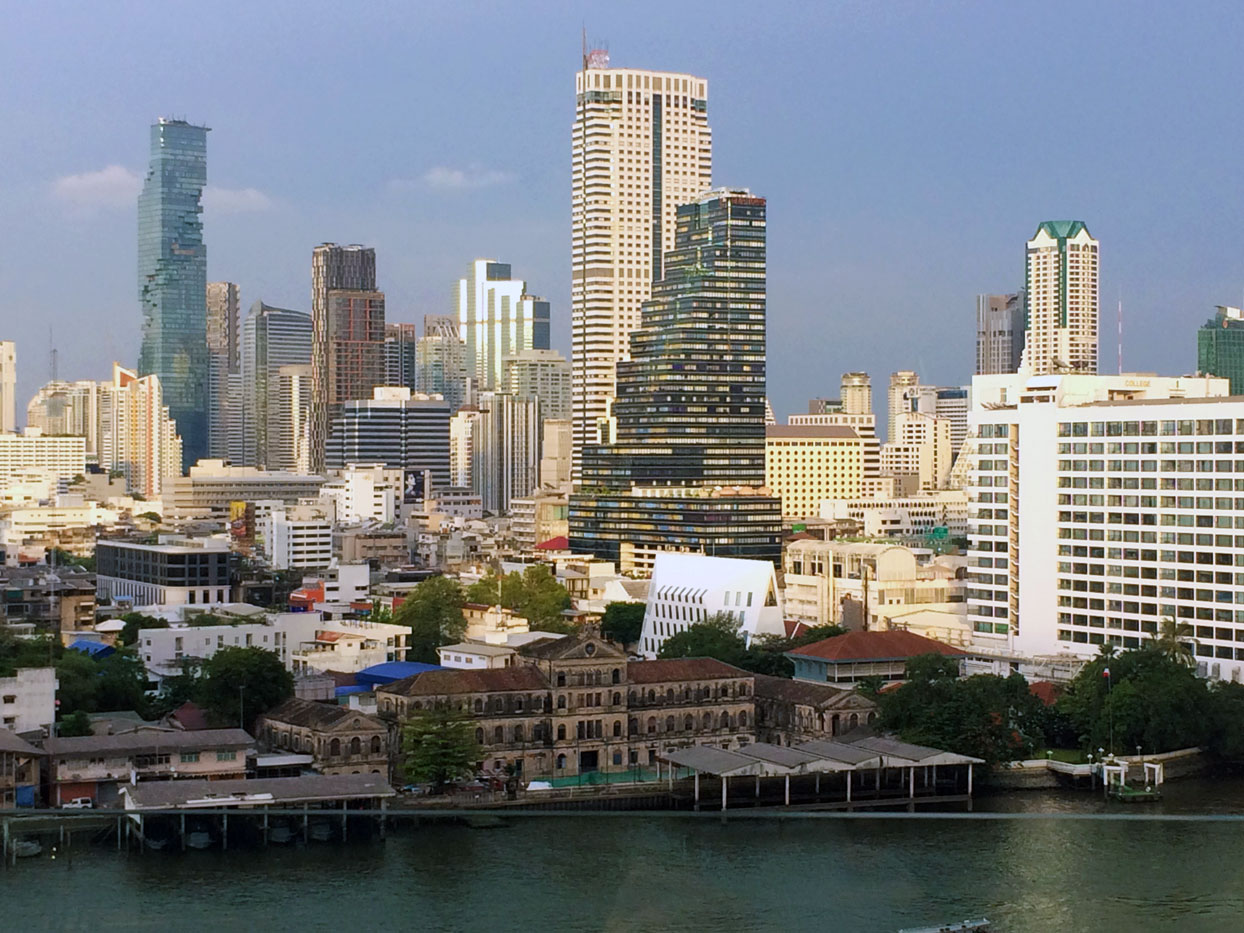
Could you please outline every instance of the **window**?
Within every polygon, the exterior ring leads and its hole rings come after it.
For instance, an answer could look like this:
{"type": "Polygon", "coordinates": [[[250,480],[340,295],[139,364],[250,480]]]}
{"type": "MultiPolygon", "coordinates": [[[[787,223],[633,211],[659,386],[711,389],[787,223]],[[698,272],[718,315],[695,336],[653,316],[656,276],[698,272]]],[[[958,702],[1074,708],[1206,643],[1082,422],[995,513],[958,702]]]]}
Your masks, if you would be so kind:
{"type": "Polygon", "coordinates": [[[566,698],[564,695],[560,695],[557,701],[557,705],[558,709],[566,709],[566,698]]]}
{"type": "Polygon", "coordinates": [[[181,763],[198,763],[200,757],[198,752],[183,752],[179,755],[181,763]]]}
{"type": "Polygon", "coordinates": [[[559,724],[557,728],[557,740],[566,740],[566,726],[563,724],[559,724]]]}
{"type": "Polygon", "coordinates": [[[349,755],[361,755],[362,747],[360,738],[356,736],[350,740],[349,747],[349,755]]]}
{"type": "Polygon", "coordinates": [[[656,718],[650,716],[647,721],[647,733],[656,733],[656,718]]]}
{"type": "Polygon", "coordinates": [[[3,698],[3,704],[16,704],[16,695],[5,695],[3,698]]]}
{"type": "Polygon", "coordinates": [[[336,757],[341,755],[341,743],[339,739],[333,738],[329,744],[329,753],[330,757],[336,757]]]}
{"type": "Polygon", "coordinates": [[[475,731],[475,739],[477,744],[482,745],[484,742],[484,732],[482,728],[477,728],[475,731]]]}
{"type": "Polygon", "coordinates": [[[556,769],[561,770],[565,769],[566,763],[566,754],[559,754],[556,759],[556,769]]]}
{"type": "Polygon", "coordinates": [[[622,724],[620,720],[618,720],[613,723],[613,737],[622,737],[622,724]]]}
{"type": "Polygon", "coordinates": [[[621,670],[615,667],[612,671],[611,680],[612,684],[620,684],[621,680],[621,670]]]}
{"type": "Polygon", "coordinates": [[[494,743],[500,744],[504,742],[504,729],[501,725],[494,728],[494,743]]]}
{"type": "Polygon", "coordinates": [[[218,750],[216,753],[216,759],[218,762],[231,761],[235,761],[238,753],[234,750],[218,750]]]}
{"type": "Polygon", "coordinates": [[[373,736],[370,743],[370,751],[372,755],[377,755],[382,753],[382,743],[379,736],[373,736]]]}
{"type": "Polygon", "coordinates": [[[673,732],[675,729],[675,718],[671,715],[666,717],[665,726],[665,732],[673,732]]]}

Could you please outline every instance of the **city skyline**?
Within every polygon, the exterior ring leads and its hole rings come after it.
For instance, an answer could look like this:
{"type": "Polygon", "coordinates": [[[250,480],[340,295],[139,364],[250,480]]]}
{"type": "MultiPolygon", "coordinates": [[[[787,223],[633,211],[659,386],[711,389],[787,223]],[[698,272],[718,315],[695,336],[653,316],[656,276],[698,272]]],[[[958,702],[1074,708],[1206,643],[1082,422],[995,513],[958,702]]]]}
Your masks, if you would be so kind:
{"type": "MultiPolygon", "coordinates": [[[[1067,37],[1056,15],[969,5],[953,11],[907,10],[905,17],[848,6],[828,14],[786,7],[783,30],[762,34],[727,25],[711,48],[683,42],[707,7],[673,10],[665,35],[649,35],[632,19],[561,7],[513,64],[526,84],[522,102],[491,100],[484,87],[499,75],[459,82],[462,68],[435,45],[466,27],[468,14],[369,11],[364,18],[426,53],[420,66],[399,62],[388,45],[378,51],[369,83],[404,85],[441,69],[452,92],[418,99],[420,119],[439,126],[463,108],[483,107],[505,125],[522,120],[524,146],[507,151],[481,146],[475,130],[431,144],[398,126],[366,158],[336,142],[313,160],[304,153],[313,98],[273,70],[248,65],[232,78],[177,72],[158,48],[123,77],[118,67],[163,24],[164,14],[135,18],[134,33],[102,40],[89,55],[50,18],[16,12],[12,37],[25,36],[50,61],[76,59],[74,73],[118,88],[96,113],[64,121],[59,69],[25,68],[30,107],[0,106],[24,150],[6,152],[5,200],[29,221],[21,231],[6,230],[0,284],[15,305],[8,338],[19,342],[18,410],[50,376],[48,328],[59,351],[62,379],[103,378],[111,359],[137,363],[138,322],[132,289],[134,205],[144,166],[142,130],[163,112],[213,126],[211,182],[204,195],[209,280],[237,281],[249,301],[307,310],[305,253],[323,240],[374,244],[384,268],[390,320],[411,322],[449,310],[443,286],[474,255],[502,254],[541,288],[552,304],[552,346],[569,356],[570,312],[566,143],[581,24],[608,38],[614,65],[701,74],[711,85],[715,182],[763,189],[785,230],[771,248],[771,395],[778,413],[802,410],[806,398],[832,393],[840,371],[916,369],[929,384],[958,384],[971,372],[974,297],[1016,290],[1023,282],[1023,242],[1041,220],[1083,219],[1103,244],[1101,303],[1109,318],[1123,289],[1126,369],[1185,372],[1196,366],[1194,327],[1218,304],[1238,304],[1239,283],[1232,274],[1241,238],[1223,207],[1237,183],[1223,148],[1193,144],[1239,115],[1224,55],[1181,56],[1189,43],[1234,45],[1242,30],[1238,11],[1224,7],[1213,22],[1157,10],[1142,23],[1107,6],[1084,12],[1083,29],[1067,37]],[[1049,69],[1082,67],[1099,97],[1146,98],[1146,106],[1100,113],[1093,102],[1062,102],[1059,116],[1088,128],[1065,139],[1060,164],[1008,145],[1001,159],[985,146],[1019,130],[1031,91],[1019,71],[977,54],[986,42],[1021,31],[1049,69]],[[808,122],[781,88],[823,71],[839,91],[819,98],[824,116],[808,122]],[[1196,241],[1172,264],[1147,232],[1158,223],[1196,228],[1196,241]],[[79,254],[84,275],[61,278],[46,272],[53,241],[79,254]],[[1199,107],[1183,108],[1157,85],[1175,66],[1199,107]],[[1189,336],[1174,352],[1153,334],[1183,321],[1189,336]],[[952,221],[965,233],[945,242],[928,231],[952,221]],[[815,367],[803,357],[810,339],[825,348],[815,367]],[[1180,193],[1135,200],[1134,186],[1180,193]],[[1159,117],[1175,130],[1154,139],[1150,122],[1159,117]],[[873,329],[878,319],[892,325],[883,348],[873,329]],[[1059,167],[1088,159],[1111,172],[1059,167]],[[561,55],[547,44],[561,27],[561,55]],[[885,48],[886,72],[871,62],[885,48]]],[[[243,53],[277,29],[276,14],[207,12],[202,25],[205,56],[228,36],[243,53]]],[[[1102,322],[1102,372],[1115,370],[1113,320],[1102,322]]],[[[393,106],[389,95],[376,92],[359,103],[368,115],[393,106]]],[[[527,24],[507,22],[484,28],[491,43],[527,24]]],[[[29,53],[14,41],[3,68],[22,68],[29,53]]],[[[309,35],[309,44],[364,41],[358,36],[309,35]]],[[[333,102],[361,87],[350,78],[333,92],[333,102]]]]}

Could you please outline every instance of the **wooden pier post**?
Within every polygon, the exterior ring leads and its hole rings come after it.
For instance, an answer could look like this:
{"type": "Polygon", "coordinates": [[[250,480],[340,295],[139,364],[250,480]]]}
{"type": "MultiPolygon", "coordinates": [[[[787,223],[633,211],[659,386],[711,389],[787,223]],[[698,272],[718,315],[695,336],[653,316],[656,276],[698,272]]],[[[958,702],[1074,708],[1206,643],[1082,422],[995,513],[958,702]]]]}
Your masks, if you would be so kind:
{"type": "Polygon", "coordinates": [[[347,801],[343,800],[342,803],[342,815],[341,819],[342,825],[342,842],[346,841],[347,837],[347,801]]]}
{"type": "Polygon", "coordinates": [[[721,808],[724,814],[727,808],[727,796],[728,780],[727,776],[723,774],[721,778],[721,808]]]}
{"type": "Polygon", "coordinates": [[[226,809],[222,816],[222,851],[227,851],[228,833],[228,812],[226,809]]]}
{"type": "Polygon", "coordinates": [[[790,806],[790,775],[788,772],[785,776],[785,790],[784,797],[786,806],[790,806]]]}
{"type": "Polygon", "coordinates": [[[184,810],[180,815],[180,835],[182,852],[185,852],[187,847],[186,836],[186,820],[184,810]]]}

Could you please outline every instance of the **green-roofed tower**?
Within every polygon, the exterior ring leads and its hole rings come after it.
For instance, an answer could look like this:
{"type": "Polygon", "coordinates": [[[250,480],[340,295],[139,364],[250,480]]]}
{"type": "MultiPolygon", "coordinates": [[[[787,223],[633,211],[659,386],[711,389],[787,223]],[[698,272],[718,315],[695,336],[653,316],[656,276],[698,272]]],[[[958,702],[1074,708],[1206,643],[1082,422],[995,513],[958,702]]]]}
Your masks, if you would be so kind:
{"type": "Polygon", "coordinates": [[[1043,221],[1027,244],[1026,265],[1026,328],[1022,369],[1033,375],[1067,372],[1096,373],[1098,364],[1098,244],[1081,221],[1043,221]]]}

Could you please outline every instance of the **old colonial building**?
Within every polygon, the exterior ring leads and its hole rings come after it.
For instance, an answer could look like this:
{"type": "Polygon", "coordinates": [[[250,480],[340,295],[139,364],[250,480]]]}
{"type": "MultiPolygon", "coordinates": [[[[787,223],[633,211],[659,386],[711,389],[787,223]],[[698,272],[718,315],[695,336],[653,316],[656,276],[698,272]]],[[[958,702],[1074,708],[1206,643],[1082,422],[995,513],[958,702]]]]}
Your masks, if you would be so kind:
{"type": "Polygon", "coordinates": [[[875,722],[878,707],[873,701],[852,690],[758,674],[755,679],[757,741],[789,746],[836,736],[875,722]]]}
{"type": "Polygon", "coordinates": [[[389,743],[387,726],[381,720],[352,709],[294,697],[285,701],[261,717],[257,731],[261,740],[269,751],[283,751],[313,755],[313,769],[323,774],[376,773],[387,775],[389,766],[389,743]]]}
{"type": "Polygon", "coordinates": [[[602,772],[608,776],[655,765],[659,754],[698,744],[734,750],[757,739],[756,675],[713,659],[699,658],[634,662],[591,629],[582,634],[537,643],[521,651],[509,668],[429,671],[376,688],[379,715],[398,723],[426,709],[458,709],[472,718],[483,770],[499,770],[511,766],[526,779],[546,779],[602,772]]]}

